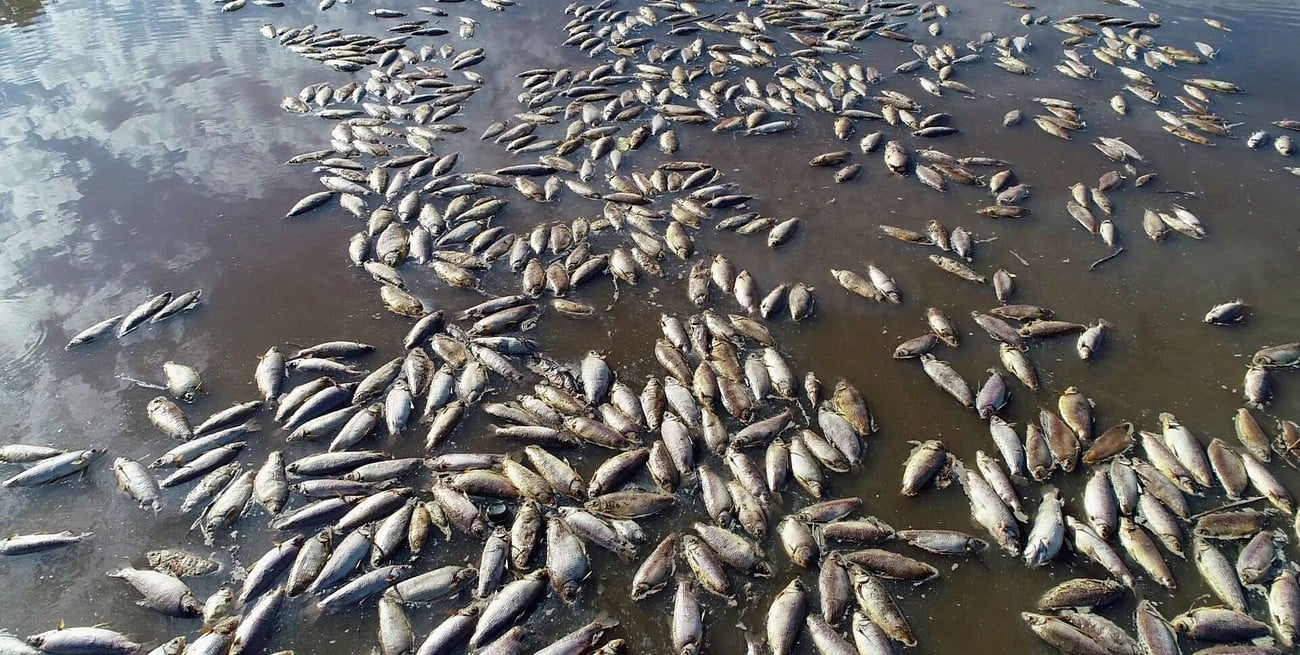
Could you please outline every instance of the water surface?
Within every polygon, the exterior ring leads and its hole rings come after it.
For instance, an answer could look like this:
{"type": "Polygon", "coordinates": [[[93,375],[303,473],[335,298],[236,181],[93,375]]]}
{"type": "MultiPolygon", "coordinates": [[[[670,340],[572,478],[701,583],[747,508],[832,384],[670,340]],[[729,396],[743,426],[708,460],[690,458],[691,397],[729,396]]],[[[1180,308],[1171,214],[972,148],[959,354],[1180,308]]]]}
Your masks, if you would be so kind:
{"type": "MultiPolygon", "coordinates": [[[[382,34],[367,4],[271,9],[254,6],[226,15],[209,3],[150,4],[120,0],[88,3],[0,2],[0,388],[0,436],[17,442],[109,448],[110,455],[85,476],[48,487],[0,493],[0,532],[75,530],[95,532],[88,544],[39,557],[10,559],[0,571],[0,626],[29,635],[55,626],[105,623],[148,641],[192,631],[197,623],[166,619],[134,605],[133,591],[102,574],[166,545],[209,551],[179,512],[146,515],[114,487],[111,457],[150,458],[168,448],[143,415],[153,391],[135,387],[118,376],[157,380],[167,359],[199,368],[208,392],[191,410],[198,417],[255,395],[251,373],[266,347],[349,337],[381,346],[368,367],[396,355],[408,323],[383,312],[372,282],[346,265],[345,243],[357,224],[337,209],[286,222],[283,211],[319,185],[306,168],[281,165],[292,154],[327,147],[329,123],[280,111],[279,101],[309,83],[363,80],[304,59],[257,34],[264,22],[382,34]],[[78,330],[161,291],[205,290],[201,309],[117,341],[65,353],[62,346],[78,330]]],[[[1115,327],[1099,361],[1080,363],[1068,338],[1033,348],[1045,389],[1036,396],[1018,387],[1006,417],[1022,426],[1074,385],[1095,401],[1098,428],[1128,419],[1155,430],[1157,413],[1169,410],[1203,437],[1230,437],[1245,362],[1258,346],[1296,340],[1300,298],[1293,281],[1300,230],[1293,221],[1300,183],[1282,167],[1297,163],[1241,144],[1248,132],[1293,114],[1300,95],[1290,77],[1299,12],[1288,2],[1226,3],[1179,0],[1148,4],[1167,24],[1153,34],[1187,48],[1200,39],[1223,49],[1206,76],[1235,81],[1249,93],[1215,99],[1215,110],[1244,126],[1214,149],[1187,144],[1166,135],[1146,107],[1119,118],[1105,104],[1122,83],[1113,69],[1094,82],[1068,81],[1051,71],[1061,33],[1034,27],[1036,76],[1018,79],[984,63],[959,77],[981,96],[927,99],[927,110],[950,112],[963,133],[932,144],[949,152],[1006,158],[1034,189],[1026,220],[993,223],[972,212],[989,201],[979,190],[955,189],[944,195],[888,175],[877,156],[855,155],[865,172],[845,186],[805,163],[813,154],[841,148],[824,116],[804,116],[794,133],[749,139],[680,125],[681,158],[714,162],[769,215],[806,220],[794,241],[773,252],[757,237],[701,232],[699,250],[725,253],[767,288],[798,280],[817,288],[818,314],[811,322],[774,321],[773,331],[800,371],[814,370],[826,384],[845,377],[863,390],[880,425],[864,469],[832,480],[834,494],[862,496],[865,511],[899,527],[938,527],[978,532],[956,487],[908,499],[898,495],[899,474],[911,440],[941,439],[965,461],[992,447],[984,424],[934,388],[916,363],[889,359],[896,343],[924,332],[923,309],[941,307],[963,328],[963,346],[941,354],[972,383],[997,364],[996,348],[966,316],[994,304],[992,290],[955,279],[924,261],[930,251],[880,237],[881,222],[920,230],[931,218],[974,232],[978,270],[1015,272],[1020,301],[1052,306],[1063,319],[1089,323],[1103,317],[1115,327]],[[1159,180],[1115,194],[1122,255],[1094,272],[1087,265],[1109,251],[1064,213],[1069,184],[1094,180],[1116,166],[1087,144],[1098,135],[1121,136],[1144,154],[1159,180]],[[1082,106],[1089,130],[1067,144],[1025,125],[1002,128],[1002,113],[1017,107],[1032,116],[1034,95],[1067,98],[1082,106]],[[1160,191],[1195,191],[1183,201],[1209,225],[1209,239],[1148,242],[1139,228],[1142,209],[1178,199],[1160,191]],[[879,305],[845,293],[828,275],[832,267],[863,271],[870,262],[893,274],[904,291],[902,306],[879,305]],[[1219,329],[1199,322],[1209,306],[1239,296],[1254,305],[1246,326],[1219,329]],[[1206,14],[1228,21],[1235,31],[1222,33],[1200,22],[1206,14]]],[[[1044,651],[1018,618],[1041,590],[1072,575],[1100,575],[1096,567],[1071,560],[1037,571],[991,551],[973,560],[932,561],[944,577],[923,587],[890,584],[921,638],[920,653],[1044,651]]],[[[475,69],[488,80],[463,114],[462,167],[494,168],[524,160],[473,138],[490,123],[519,110],[517,73],[531,68],[594,65],[582,54],[564,47],[560,4],[533,2],[497,14],[471,3],[444,6],[483,22],[474,40],[444,39],[462,49],[482,44],[489,58],[475,69]]],[[[622,288],[611,310],[583,322],[549,315],[532,336],[567,363],[597,348],[633,383],[660,372],[651,355],[659,312],[688,315],[682,265],[669,265],[670,278],[622,288]]],[[[558,634],[603,610],[623,621],[623,633],[648,652],[665,651],[670,592],[637,605],[626,599],[631,571],[611,556],[592,550],[596,574],[573,610],[549,599],[529,623],[542,635],[558,634]]],[[[310,625],[288,610],[272,648],[369,650],[375,642],[373,608],[310,625]]],[[[737,652],[742,643],[736,623],[760,627],[769,597],[797,573],[770,542],[778,576],[754,582],[734,611],[708,598],[708,638],[713,652],[737,652]]],[[[946,20],[944,38],[961,44],[983,32],[1022,34],[1018,9],[972,2],[946,20]]],[[[574,200],[535,206],[514,195],[503,224],[525,231],[538,221],[597,217],[600,205],[574,200]]],[[[224,561],[248,564],[276,539],[256,512],[216,546],[224,561]]],[[[1179,562],[1177,596],[1144,582],[1137,591],[1176,615],[1205,592],[1191,567],[1179,562]]],[[[887,71],[913,56],[905,45],[877,39],[863,44],[863,62],[887,71]]],[[[1268,417],[1300,415],[1300,382],[1282,372],[1268,417]]],[[[431,276],[416,289],[434,307],[460,308],[480,297],[434,284],[431,276]]],[[[503,450],[485,435],[486,417],[471,416],[450,447],[503,450]]],[[[646,527],[654,540],[702,515],[701,508],[686,504],[646,527]]],[[[1052,2],[1034,12],[1109,11],[1140,18],[1145,13],[1093,3],[1052,2]]],[[[463,600],[410,612],[419,638],[463,600]]],[[[477,545],[461,538],[419,564],[477,558],[477,545]]],[[[268,427],[241,460],[260,463],[281,437],[268,427]]],[[[1083,475],[1055,478],[1076,514],[1083,475]]],[[[580,296],[600,308],[612,304],[613,288],[602,282],[580,296]]],[[[518,281],[498,271],[484,281],[493,293],[511,293],[518,281]]],[[[645,171],[666,157],[642,151],[628,160],[645,171]]],[[[924,93],[909,76],[888,84],[919,99],[924,93]]],[[[419,437],[391,445],[395,455],[419,454],[419,437]]],[[[570,456],[589,474],[599,459],[581,452],[570,456]]],[[[197,593],[211,593],[220,576],[194,581],[197,593]]],[[[807,502],[793,492],[781,501],[787,510],[807,502]]],[[[1175,76],[1161,75],[1160,88],[1176,93],[1175,76]]],[[[301,443],[287,450],[290,459],[313,451],[301,443]]],[[[1022,493],[1036,505],[1037,485],[1025,485],[1022,493]]],[[[1284,482],[1298,490],[1299,477],[1285,469],[1284,482]]]]}

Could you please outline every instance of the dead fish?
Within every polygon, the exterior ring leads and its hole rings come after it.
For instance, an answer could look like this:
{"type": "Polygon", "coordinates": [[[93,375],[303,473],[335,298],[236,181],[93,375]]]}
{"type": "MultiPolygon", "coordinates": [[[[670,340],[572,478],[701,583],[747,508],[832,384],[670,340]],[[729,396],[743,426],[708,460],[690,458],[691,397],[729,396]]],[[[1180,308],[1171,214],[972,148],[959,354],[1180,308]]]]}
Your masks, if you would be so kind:
{"type": "Polygon", "coordinates": [[[896,141],[889,141],[885,147],[885,162],[888,169],[893,173],[899,175],[905,174],[910,160],[907,150],[900,144],[896,141]]]}
{"type": "Polygon", "coordinates": [[[903,359],[917,357],[931,352],[939,344],[939,338],[933,334],[926,334],[908,340],[898,345],[893,352],[893,357],[897,359],[903,359]]]}
{"type": "Polygon", "coordinates": [[[1092,401],[1084,396],[1076,387],[1071,386],[1064,391],[1058,400],[1058,410],[1065,423],[1073,430],[1081,444],[1086,445],[1090,444],[1092,440],[1092,401]]]}
{"type": "Polygon", "coordinates": [[[962,279],[974,282],[981,283],[986,282],[986,277],[974,271],[965,265],[953,259],[936,255],[929,255],[930,261],[940,268],[962,279]]]}
{"type": "Polygon", "coordinates": [[[1000,219],[1005,218],[1017,219],[1029,214],[1030,210],[1022,206],[1010,205],[993,205],[981,208],[976,212],[988,218],[1000,219]]]}
{"type": "Polygon", "coordinates": [[[795,643],[798,638],[807,614],[808,596],[806,587],[796,578],[775,595],[768,610],[766,625],[767,641],[774,655],[790,655],[794,650],[795,643]]]}
{"type": "Polygon", "coordinates": [[[1000,269],[993,274],[993,284],[996,298],[1000,303],[1005,304],[1010,300],[1015,288],[1014,281],[1015,275],[1003,269],[1000,269]]]}
{"type": "Polygon", "coordinates": [[[864,613],[891,638],[907,647],[915,646],[917,641],[912,627],[883,584],[871,574],[864,571],[855,575],[853,581],[854,596],[864,613]]]}
{"type": "MultiPolygon", "coordinates": [[[[138,653],[144,646],[133,641],[130,637],[106,628],[96,627],[61,627],[27,637],[24,647],[33,646],[46,653],[76,653],[87,652],[121,654],[138,653]]],[[[14,650],[20,654],[26,650],[14,650]]]]}
{"type": "Polygon", "coordinates": [[[1251,364],[1266,367],[1289,367],[1300,366],[1300,341],[1273,346],[1269,346],[1261,349],[1252,355],[1251,364]]]}
{"type": "Polygon", "coordinates": [[[198,372],[191,367],[171,361],[166,361],[163,365],[167,388],[173,396],[186,402],[193,402],[201,389],[202,383],[198,372]]]}
{"type": "Polygon", "coordinates": [[[935,384],[945,391],[964,406],[969,407],[974,407],[974,396],[968,384],[952,367],[945,362],[938,360],[931,355],[927,354],[921,356],[922,368],[935,384]]]}
{"type": "Polygon", "coordinates": [[[894,279],[890,277],[873,264],[868,264],[868,277],[873,287],[884,296],[890,303],[897,304],[901,303],[901,293],[894,279]]]}
{"type": "Polygon", "coordinates": [[[1096,464],[1126,452],[1134,443],[1134,425],[1130,422],[1124,422],[1107,429],[1096,440],[1091,443],[1081,457],[1081,461],[1087,465],[1096,464]]]}
{"type": "Polygon", "coordinates": [[[1127,588],[1133,588],[1135,582],[1126,564],[1108,543],[1084,524],[1071,517],[1066,517],[1066,525],[1070,532],[1075,549],[1081,554],[1100,565],[1127,588]]]}
{"type": "Polygon", "coordinates": [[[1009,320],[1026,321],[1049,319],[1055,314],[1052,310],[1034,305],[1018,304],[1013,304],[990,308],[987,313],[996,317],[1009,320]]]}
{"type": "Polygon", "coordinates": [[[202,291],[197,289],[182,294],[173,298],[170,302],[163,307],[148,320],[152,324],[159,323],[181,312],[190,310],[197,306],[202,295],[202,291]]]}
{"type": "Polygon", "coordinates": [[[97,323],[75,334],[65,347],[65,350],[70,350],[75,347],[88,343],[111,332],[126,315],[120,314],[97,323]]]}
{"type": "Polygon", "coordinates": [[[1118,524],[1119,507],[1107,469],[1103,467],[1097,467],[1094,471],[1085,488],[1083,502],[1084,509],[1089,523],[1097,534],[1104,539],[1109,539],[1116,531],[1118,524]]]}
{"type": "Polygon", "coordinates": [[[1243,322],[1246,316],[1246,310],[1250,307],[1243,300],[1238,299],[1233,301],[1223,303],[1215,306],[1209,310],[1203,319],[1205,323],[1216,325],[1227,325],[1243,322]]]}
{"type": "Polygon", "coordinates": [[[1084,632],[1057,617],[1027,612],[1022,612],[1021,617],[1035,634],[1046,643],[1063,652],[1075,655],[1108,655],[1108,651],[1084,632]]]}
{"type": "Polygon", "coordinates": [[[987,543],[982,540],[967,534],[960,532],[946,530],[901,530],[896,533],[897,538],[925,551],[940,555],[967,555],[981,552],[987,548],[987,543]]]}
{"type": "Polygon", "coordinates": [[[843,288],[855,294],[868,299],[880,301],[886,300],[884,294],[866,279],[852,271],[841,269],[831,269],[831,274],[843,288]]]}
{"type": "Polygon", "coordinates": [[[1269,613],[1277,634],[1280,645],[1288,649],[1293,648],[1300,636],[1300,588],[1297,584],[1296,575],[1293,571],[1285,570],[1276,577],[1269,588],[1268,599],[1269,613]]]}
{"type": "Polygon", "coordinates": [[[173,438],[184,440],[191,440],[194,435],[190,422],[182,410],[174,403],[165,397],[159,396],[151,400],[146,407],[146,413],[151,423],[166,435],[173,438]]]}
{"type": "Polygon", "coordinates": [[[980,389],[976,395],[976,408],[982,419],[987,419],[1000,410],[1008,401],[1010,394],[1005,382],[999,374],[993,369],[989,369],[990,377],[980,389]]]}
{"type": "Polygon", "coordinates": [[[1086,328],[1079,337],[1076,343],[1076,351],[1081,360],[1090,361],[1096,356],[1105,340],[1109,325],[1104,319],[1099,319],[1097,323],[1086,328]]]}
{"type": "Polygon", "coordinates": [[[925,316],[927,323],[935,335],[948,346],[956,348],[959,344],[958,332],[946,315],[936,307],[931,307],[926,310],[925,316]]]}
{"type": "Polygon", "coordinates": [[[1030,532],[1026,538],[1023,556],[1025,563],[1032,567],[1042,566],[1054,559],[1059,553],[1064,542],[1065,526],[1062,511],[1062,503],[1059,490],[1051,486],[1045,487],[1030,532]]]}
{"type": "MultiPolygon", "coordinates": [[[[1239,612],[1247,611],[1245,592],[1236,574],[1234,567],[1222,553],[1205,539],[1196,536],[1193,541],[1193,554],[1197,569],[1214,594],[1231,608],[1239,612]]],[[[1176,621],[1174,627],[1179,627],[1176,621]]]]}
{"type": "Polygon", "coordinates": [[[1075,578],[1058,584],[1041,595],[1035,607],[1040,610],[1056,610],[1081,607],[1096,608],[1116,602],[1125,594],[1126,588],[1116,581],[1090,578],[1075,578]]]}
{"type": "Polygon", "coordinates": [[[1264,528],[1268,515],[1257,510],[1248,509],[1231,511],[1226,510],[1208,513],[1201,516],[1197,519],[1194,529],[1194,534],[1201,537],[1232,540],[1237,539],[1249,539],[1259,532],[1264,528]]]}
{"type": "Polygon", "coordinates": [[[12,464],[31,463],[59,455],[64,454],[66,450],[47,446],[20,444],[9,444],[0,447],[0,463],[8,463],[12,464]]]}
{"type": "Polygon", "coordinates": [[[197,617],[201,608],[193,593],[186,584],[177,578],[168,574],[149,570],[134,569],[129,567],[107,574],[111,577],[123,580],[142,595],[141,605],[166,615],[178,617],[197,617]]]}
{"type": "Polygon", "coordinates": [[[851,152],[845,150],[823,153],[815,156],[809,161],[809,165],[814,167],[835,166],[842,164],[851,156],[851,152]]]}
{"type": "Polygon", "coordinates": [[[932,237],[922,233],[894,226],[881,224],[879,228],[885,235],[903,242],[927,245],[933,245],[932,237]]]}
{"type": "Polygon", "coordinates": [[[1009,554],[1017,556],[1021,553],[1021,535],[1017,521],[1010,508],[1006,505],[987,481],[975,472],[970,471],[958,460],[953,460],[953,467],[956,477],[968,499],[972,518],[989,532],[1003,550],[1009,554]]]}
{"type": "Polygon", "coordinates": [[[989,336],[995,340],[1019,349],[1025,349],[1025,344],[1023,338],[1018,332],[1004,321],[996,317],[973,310],[971,314],[974,320],[989,336]]]}
{"type": "Polygon", "coordinates": [[[1241,610],[1222,608],[1197,608],[1176,616],[1171,623],[1175,629],[1193,639],[1217,642],[1234,642],[1251,640],[1270,634],[1268,625],[1253,618],[1241,610]]]}
{"type": "Polygon", "coordinates": [[[68,531],[58,533],[42,534],[16,534],[0,539],[0,555],[11,556],[35,553],[74,545],[92,536],[92,533],[84,533],[80,534],[68,531]]]}
{"type": "Polygon", "coordinates": [[[133,331],[156,314],[171,301],[173,296],[171,292],[163,292],[138,305],[128,313],[117,326],[117,336],[121,338],[133,331]]]}
{"type": "Polygon", "coordinates": [[[1032,362],[1024,351],[1004,343],[999,346],[999,358],[1004,367],[1023,384],[1032,391],[1038,391],[1040,384],[1037,372],[1032,362]]]}
{"type": "Polygon", "coordinates": [[[913,442],[915,445],[908,457],[904,467],[901,493],[905,496],[915,496],[949,463],[949,456],[939,440],[931,440],[924,442],[913,442]]]}
{"type": "Polygon", "coordinates": [[[142,508],[150,508],[157,512],[162,509],[161,491],[155,478],[144,466],[137,462],[119,457],[113,463],[113,471],[118,483],[119,488],[126,492],[139,503],[142,508]]]}
{"type": "Polygon", "coordinates": [[[1034,320],[1021,326],[1019,332],[1024,338],[1043,339],[1068,334],[1085,331],[1087,326],[1072,322],[1052,320],[1034,320]]]}

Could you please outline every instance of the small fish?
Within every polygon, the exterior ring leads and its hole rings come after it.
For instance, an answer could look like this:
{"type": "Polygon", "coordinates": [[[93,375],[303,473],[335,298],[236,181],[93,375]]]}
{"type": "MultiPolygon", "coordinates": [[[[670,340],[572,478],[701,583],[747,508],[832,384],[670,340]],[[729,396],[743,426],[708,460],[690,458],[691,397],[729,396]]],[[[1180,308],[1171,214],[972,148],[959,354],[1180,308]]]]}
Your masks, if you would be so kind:
{"type": "Polygon", "coordinates": [[[154,324],[158,323],[184,311],[190,310],[197,306],[202,295],[202,291],[196,289],[175,297],[172,301],[167,304],[149,319],[149,323],[154,324]]]}
{"type": "Polygon", "coordinates": [[[68,343],[65,347],[65,350],[70,350],[75,347],[91,342],[111,332],[126,315],[120,314],[95,324],[77,333],[68,343]]]}
{"type": "Polygon", "coordinates": [[[193,402],[201,389],[202,383],[198,372],[191,367],[171,361],[166,361],[163,366],[168,391],[175,397],[186,402],[193,402]]]}
{"type": "Polygon", "coordinates": [[[983,284],[988,279],[983,275],[979,274],[964,264],[954,259],[937,255],[929,255],[930,261],[940,268],[962,279],[983,284]]]}
{"type": "Polygon", "coordinates": [[[140,304],[129,312],[117,326],[117,336],[120,338],[133,331],[155,315],[171,301],[173,297],[171,292],[163,292],[140,304]]]}
{"type": "Polygon", "coordinates": [[[1250,307],[1242,299],[1223,303],[1215,306],[1208,311],[1203,320],[1206,324],[1221,325],[1240,324],[1246,317],[1246,310],[1250,307]]]}

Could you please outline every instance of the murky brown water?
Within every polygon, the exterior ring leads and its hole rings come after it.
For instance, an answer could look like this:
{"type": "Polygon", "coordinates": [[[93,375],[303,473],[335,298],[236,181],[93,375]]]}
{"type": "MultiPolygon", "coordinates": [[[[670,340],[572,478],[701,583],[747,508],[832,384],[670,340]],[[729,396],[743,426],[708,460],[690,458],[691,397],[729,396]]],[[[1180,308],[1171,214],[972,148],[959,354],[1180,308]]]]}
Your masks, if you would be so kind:
{"type": "MultiPolygon", "coordinates": [[[[205,3],[147,4],[120,0],[93,4],[0,2],[0,439],[27,443],[105,446],[111,453],[84,477],[45,487],[0,492],[0,532],[94,531],[86,545],[34,557],[8,558],[0,568],[0,627],[29,635],[55,626],[105,624],[151,641],[194,631],[198,622],[166,619],[135,605],[133,591],[102,574],[163,546],[209,551],[177,511],[148,516],[114,488],[111,457],[150,458],[168,448],[143,415],[155,391],[133,387],[116,376],[158,379],[162,362],[173,358],[201,370],[208,392],[190,412],[198,417],[253,396],[255,358],[270,345],[350,338],[381,346],[365,363],[374,366],[397,354],[408,322],[383,312],[371,281],[346,264],[345,243],[356,222],[336,209],[284,222],[285,208],[319,187],[307,168],[281,165],[294,153],[328,147],[330,123],[282,112],[277,103],[310,82],[357,80],[298,57],[256,33],[263,22],[382,34],[367,5],[272,10],[253,6],[228,15],[205,3]],[[204,289],[202,308],[117,342],[63,352],[69,336],[162,290],[204,289]]],[[[1154,35],[1189,48],[1198,39],[1223,47],[1206,76],[1236,81],[1248,94],[1215,98],[1215,110],[1244,126],[1214,149],[1185,144],[1166,134],[1146,106],[1118,118],[1105,105],[1122,82],[1112,69],[1093,82],[1068,81],[1052,72],[1062,34],[1034,27],[1036,77],[1011,77],[984,61],[960,77],[981,96],[926,98],[927,110],[950,112],[963,133],[929,144],[946,152],[1006,158],[1034,189],[1026,219],[996,223],[973,214],[988,198],[979,190],[954,188],[944,195],[888,175],[877,156],[854,155],[866,170],[845,186],[805,163],[813,154],[841,148],[825,116],[804,116],[793,133],[750,139],[680,125],[681,158],[716,163],[768,215],[806,219],[794,242],[770,251],[759,238],[701,231],[699,250],[725,253],[766,288],[798,280],[818,288],[818,316],[800,325],[778,318],[772,329],[799,371],[813,370],[828,384],[843,376],[862,389],[880,426],[862,471],[832,478],[833,494],[862,496],[864,512],[901,527],[951,528],[979,534],[956,487],[907,499],[897,493],[902,462],[913,440],[940,438],[964,461],[992,447],[984,423],[932,386],[916,362],[890,359],[895,344],[924,331],[923,309],[939,306],[963,328],[964,345],[941,355],[974,384],[997,362],[997,349],[966,316],[995,303],[990,289],[954,279],[923,260],[930,251],[880,237],[880,222],[919,230],[932,218],[975,234],[975,267],[1016,273],[1019,301],[1051,306],[1063,319],[1091,323],[1101,316],[1115,326],[1100,360],[1080,363],[1070,338],[1033,347],[1045,388],[1037,397],[1018,387],[1005,416],[1023,426],[1073,384],[1094,400],[1099,428],[1128,419],[1154,430],[1158,413],[1169,410],[1200,435],[1230,437],[1245,362],[1260,345],[1297,340],[1300,179],[1282,169],[1297,162],[1243,146],[1244,136],[1276,119],[1300,117],[1300,94],[1292,75],[1300,13],[1287,2],[1213,3],[1184,0],[1148,4],[1167,24],[1154,35]],[[1123,255],[1090,273],[1088,264],[1109,252],[1064,213],[1068,186],[1116,167],[1088,144],[1097,135],[1121,136],[1145,155],[1158,182],[1114,195],[1123,255]],[[1002,113],[1017,107],[1032,116],[1032,96],[1066,97],[1082,106],[1089,129],[1067,144],[1026,125],[1001,128],[1002,113]],[[1196,191],[1186,205],[1208,224],[1209,239],[1150,242],[1141,234],[1141,209],[1174,200],[1160,190],[1196,191]],[[842,291],[829,276],[829,268],[864,269],[871,262],[895,276],[906,298],[901,306],[875,304],[842,291]],[[1238,296],[1254,305],[1245,326],[1215,329],[1199,322],[1209,306],[1238,296]],[[1232,24],[1231,35],[1202,24],[1204,14],[1232,24]]],[[[890,584],[921,639],[916,653],[1045,651],[1017,616],[1050,584],[1101,570],[1069,558],[1037,571],[991,550],[978,558],[947,561],[925,556],[944,576],[921,587],[890,584]]],[[[474,138],[491,122],[518,111],[516,73],[529,68],[594,65],[562,41],[560,4],[538,1],[498,14],[472,3],[444,5],[483,24],[468,45],[487,47],[486,85],[459,120],[470,129],[442,146],[461,150],[461,168],[489,170],[525,159],[474,138]]],[[[563,362],[596,348],[630,381],[660,371],[650,355],[660,312],[689,315],[681,266],[669,264],[670,278],[624,288],[610,310],[583,322],[549,315],[532,335],[563,362]]],[[[573,609],[549,599],[529,622],[542,636],[558,634],[603,611],[623,621],[621,633],[647,652],[666,652],[671,592],[636,605],[626,598],[631,569],[593,548],[594,577],[573,609]]],[[[308,652],[368,652],[375,642],[372,607],[304,625],[295,601],[270,646],[308,652]]],[[[760,627],[770,598],[795,572],[769,536],[777,577],[757,582],[736,611],[705,597],[710,651],[737,652],[744,646],[736,623],[760,627]]],[[[985,30],[1020,35],[1019,12],[999,4],[971,3],[945,22],[944,39],[963,44],[985,30]]],[[[501,220],[511,229],[599,214],[600,204],[574,200],[535,206],[516,196],[501,220]]],[[[248,564],[276,539],[257,512],[217,545],[223,560],[248,564]]],[[[1189,565],[1178,561],[1176,596],[1144,581],[1137,591],[1174,615],[1208,592],[1189,565]]],[[[864,41],[863,62],[887,71],[913,56],[904,43],[864,41]]],[[[1300,381],[1282,372],[1268,416],[1300,417],[1300,381]]],[[[435,285],[431,276],[415,289],[433,307],[461,308],[480,296],[435,285]]],[[[484,435],[487,418],[471,414],[450,448],[503,450],[484,435]]],[[[704,512],[685,497],[681,508],[646,524],[651,542],[704,512]]],[[[418,639],[464,600],[410,611],[418,639]]],[[[419,565],[477,558],[477,545],[461,537],[419,565]]],[[[256,464],[281,443],[269,424],[241,460],[256,464]]],[[[1034,13],[1122,10],[1092,2],[1051,2],[1034,13]]],[[[1055,477],[1075,515],[1084,476],[1055,477]]],[[[583,289],[581,299],[604,308],[614,291],[604,283],[583,289]]],[[[488,291],[507,293],[518,281],[498,270],[484,279],[488,291]]],[[[645,147],[625,167],[647,170],[665,158],[645,147]]],[[[911,77],[891,78],[887,85],[919,98],[925,94],[911,77]]],[[[390,446],[400,457],[421,453],[419,436],[390,446]]],[[[1175,93],[1179,70],[1158,76],[1160,88],[1175,93]]],[[[193,582],[202,596],[224,581],[215,576],[193,582]]],[[[572,453],[588,475],[599,458],[572,453]]],[[[316,448],[297,443],[286,450],[291,460],[316,448]]],[[[1024,485],[1021,493],[1035,506],[1038,485],[1024,485]]],[[[793,492],[782,501],[787,509],[807,502],[793,492]]],[[[1283,482],[1300,491],[1300,477],[1288,470],[1283,482]]]]}

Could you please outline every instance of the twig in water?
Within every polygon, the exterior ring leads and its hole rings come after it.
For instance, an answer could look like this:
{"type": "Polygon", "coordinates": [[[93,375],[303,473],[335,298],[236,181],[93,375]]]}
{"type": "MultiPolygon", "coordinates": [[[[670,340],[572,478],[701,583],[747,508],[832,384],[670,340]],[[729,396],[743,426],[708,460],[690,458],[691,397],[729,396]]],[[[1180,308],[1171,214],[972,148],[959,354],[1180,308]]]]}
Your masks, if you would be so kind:
{"type": "Polygon", "coordinates": [[[166,390],[168,387],[154,383],[148,382],[131,377],[125,374],[117,374],[117,378],[131,383],[137,386],[150,389],[161,390],[166,390]]]}
{"type": "Polygon", "coordinates": [[[1206,515],[1255,503],[1266,498],[1263,496],[1257,496],[1249,498],[1243,499],[1214,508],[1202,512],[1191,516],[1188,519],[1189,521],[1198,519],[1206,515]]]}
{"type": "Polygon", "coordinates": [[[1115,249],[1112,253],[1094,262],[1090,265],[1089,270],[1094,270],[1106,262],[1116,257],[1124,251],[1124,247],[1120,246],[1115,249]]]}

